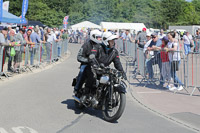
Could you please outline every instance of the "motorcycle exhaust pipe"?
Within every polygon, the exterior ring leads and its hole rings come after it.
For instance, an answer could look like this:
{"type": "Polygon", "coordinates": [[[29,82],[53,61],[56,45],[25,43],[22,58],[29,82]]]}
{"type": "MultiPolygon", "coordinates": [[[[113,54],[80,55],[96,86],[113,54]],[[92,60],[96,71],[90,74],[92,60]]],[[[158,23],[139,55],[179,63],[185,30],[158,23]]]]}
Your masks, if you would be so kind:
{"type": "Polygon", "coordinates": [[[78,97],[74,96],[73,95],[74,100],[80,103],[81,103],[80,99],[78,97]]]}

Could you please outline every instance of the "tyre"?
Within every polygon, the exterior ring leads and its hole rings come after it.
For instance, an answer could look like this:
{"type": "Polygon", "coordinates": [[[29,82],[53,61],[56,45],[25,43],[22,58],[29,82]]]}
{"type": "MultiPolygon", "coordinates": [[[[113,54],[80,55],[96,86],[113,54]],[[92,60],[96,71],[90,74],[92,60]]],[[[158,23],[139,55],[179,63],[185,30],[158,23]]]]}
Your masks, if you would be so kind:
{"type": "Polygon", "coordinates": [[[120,118],[124,111],[126,103],[126,95],[123,93],[114,92],[113,95],[112,105],[109,105],[109,99],[107,95],[105,99],[104,97],[102,108],[102,113],[105,120],[109,122],[114,122],[118,120],[120,118]]]}

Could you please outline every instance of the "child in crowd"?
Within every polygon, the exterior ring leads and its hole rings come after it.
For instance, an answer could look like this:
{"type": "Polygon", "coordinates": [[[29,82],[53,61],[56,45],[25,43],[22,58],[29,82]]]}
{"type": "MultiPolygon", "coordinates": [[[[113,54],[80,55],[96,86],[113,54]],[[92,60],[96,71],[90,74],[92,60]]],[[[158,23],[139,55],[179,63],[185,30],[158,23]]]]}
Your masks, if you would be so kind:
{"type": "Polygon", "coordinates": [[[171,67],[168,54],[168,51],[163,50],[166,48],[169,41],[167,37],[166,36],[162,38],[162,45],[160,47],[156,47],[157,50],[161,50],[160,54],[162,63],[162,68],[161,73],[163,77],[163,81],[165,82],[166,80],[168,84],[166,88],[168,88],[169,90],[170,86],[169,83],[171,79],[171,67]]]}

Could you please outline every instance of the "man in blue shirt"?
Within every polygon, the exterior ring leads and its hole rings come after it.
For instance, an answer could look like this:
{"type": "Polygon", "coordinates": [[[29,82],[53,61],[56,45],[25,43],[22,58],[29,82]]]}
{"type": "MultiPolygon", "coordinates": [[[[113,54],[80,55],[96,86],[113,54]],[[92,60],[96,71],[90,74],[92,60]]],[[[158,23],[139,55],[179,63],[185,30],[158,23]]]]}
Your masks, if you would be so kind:
{"type": "Polygon", "coordinates": [[[35,43],[35,45],[30,52],[31,53],[30,58],[30,65],[34,65],[34,57],[36,53],[36,51],[40,45],[40,42],[42,42],[38,34],[37,33],[39,29],[35,28],[34,31],[36,32],[31,33],[30,37],[33,43],[35,43]]]}
{"type": "MultiPolygon", "coordinates": [[[[152,56],[151,58],[147,63],[147,68],[149,75],[149,79],[152,80],[154,76],[153,68],[153,64],[154,65],[158,64],[160,70],[160,74],[162,69],[162,64],[160,56],[160,52],[156,51],[154,51],[154,46],[159,46],[160,44],[158,37],[158,34],[157,33],[153,33],[152,36],[152,40],[150,44],[147,49],[149,52],[150,50],[150,55],[152,56]]],[[[162,82],[163,78],[161,74],[160,80],[161,81],[160,84],[162,87],[164,83],[163,80],[162,82]]]]}

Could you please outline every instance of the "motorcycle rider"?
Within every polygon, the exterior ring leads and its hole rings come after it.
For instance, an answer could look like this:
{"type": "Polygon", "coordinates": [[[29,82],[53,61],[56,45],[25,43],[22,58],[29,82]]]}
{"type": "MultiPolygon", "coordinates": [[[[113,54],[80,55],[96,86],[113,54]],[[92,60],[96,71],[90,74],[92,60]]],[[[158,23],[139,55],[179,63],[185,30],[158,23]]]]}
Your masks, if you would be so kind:
{"type": "Polygon", "coordinates": [[[98,30],[94,30],[90,32],[90,40],[85,43],[81,48],[78,53],[77,60],[81,63],[80,70],[79,74],[78,75],[76,84],[74,88],[74,92],[76,95],[79,89],[82,85],[84,81],[83,79],[87,79],[85,85],[85,90],[90,90],[88,89],[93,88],[93,84],[95,81],[94,76],[91,69],[91,62],[89,58],[90,55],[93,54],[94,54],[96,59],[99,60],[101,58],[102,54],[102,46],[100,45],[102,42],[102,32],[101,32],[98,30]]]}
{"type": "Polygon", "coordinates": [[[102,38],[102,42],[103,40],[102,46],[104,50],[105,55],[102,56],[100,60],[101,63],[102,61],[105,66],[109,66],[113,61],[114,65],[114,66],[117,70],[122,72],[122,75],[125,80],[127,80],[127,78],[122,66],[122,64],[121,64],[118,51],[115,47],[115,40],[118,39],[118,36],[114,34],[113,34],[110,32],[104,32],[102,38]]]}

